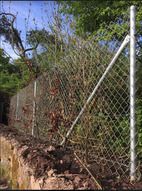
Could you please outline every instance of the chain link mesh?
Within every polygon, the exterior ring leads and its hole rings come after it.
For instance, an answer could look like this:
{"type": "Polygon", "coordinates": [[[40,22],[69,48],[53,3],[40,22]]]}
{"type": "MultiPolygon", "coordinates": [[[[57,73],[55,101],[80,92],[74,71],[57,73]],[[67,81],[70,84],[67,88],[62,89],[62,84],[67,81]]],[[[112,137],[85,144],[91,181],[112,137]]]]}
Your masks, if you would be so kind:
{"type": "MultiPolygon", "coordinates": [[[[41,139],[50,141],[55,144],[60,144],[63,139],[91,93],[119,48],[126,35],[129,34],[129,19],[126,14],[124,23],[118,23],[116,28],[113,21],[106,29],[106,33],[99,33],[87,40],[83,40],[78,38],[73,37],[69,39],[67,46],[62,49],[61,54],[57,60],[57,46],[51,48],[51,57],[47,54],[36,58],[37,65],[42,66],[48,62],[48,68],[36,79],[37,83],[36,98],[34,98],[34,81],[27,87],[23,89],[11,99],[11,118],[14,119],[13,125],[26,133],[31,133],[33,126],[33,100],[36,104],[35,117],[35,122],[34,126],[36,130],[36,136],[41,139]],[[17,104],[17,95],[19,94],[18,107],[17,104]],[[18,118],[15,117],[18,108],[18,118]]],[[[91,102],[77,123],[68,139],[67,146],[72,148],[95,176],[102,177],[112,177],[121,178],[125,177],[129,178],[130,164],[130,105],[129,72],[129,45],[123,51],[106,77],[96,92],[91,102]]],[[[139,176],[142,168],[141,159],[141,135],[142,133],[139,127],[138,132],[139,137],[137,142],[138,152],[138,166],[137,171],[139,176]]],[[[141,114],[138,109],[137,118],[139,119],[141,114]]]]}

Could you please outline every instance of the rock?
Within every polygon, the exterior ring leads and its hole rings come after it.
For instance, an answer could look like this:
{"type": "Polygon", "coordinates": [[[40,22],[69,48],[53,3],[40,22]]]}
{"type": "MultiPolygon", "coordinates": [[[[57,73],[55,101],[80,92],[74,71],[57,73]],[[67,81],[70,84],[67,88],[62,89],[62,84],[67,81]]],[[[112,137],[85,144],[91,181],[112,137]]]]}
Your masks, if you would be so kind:
{"type": "Polygon", "coordinates": [[[51,145],[49,147],[45,149],[47,153],[48,150],[48,152],[55,151],[55,147],[51,145]]]}
{"type": "Polygon", "coordinates": [[[78,185],[79,185],[79,183],[81,180],[79,176],[76,176],[74,180],[74,183],[78,185]]]}
{"type": "Polygon", "coordinates": [[[55,175],[54,170],[52,169],[47,172],[49,178],[50,177],[51,177],[55,175]]]}
{"type": "Polygon", "coordinates": [[[76,190],[87,190],[87,188],[85,187],[81,187],[76,190]]]}
{"type": "Polygon", "coordinates": [[[6,185],[0,185],[0,190],[7,190],[8,188],[8,186],[6,185]]]}
{"type": "Polygon", "coordinates": [[[83,183],[83,186],[87,188],[88,186],[89,188],[89,183],[87,181],[83,183]]]}

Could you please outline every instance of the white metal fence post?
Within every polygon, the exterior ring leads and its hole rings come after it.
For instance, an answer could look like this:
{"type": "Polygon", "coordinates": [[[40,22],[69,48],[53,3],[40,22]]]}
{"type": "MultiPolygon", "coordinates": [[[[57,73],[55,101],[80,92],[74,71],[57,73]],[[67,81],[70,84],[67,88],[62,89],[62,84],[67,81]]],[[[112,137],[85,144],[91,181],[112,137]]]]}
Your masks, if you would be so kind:
{"type": "Polygon", "coordinates": [[[136,55],[135,35],[136,34],[135,25],[135,17],[136,13],[135,6],[131,6],[130,9],[130,181],[135,181],[136,177],[136,138],[135,113],[135,71],[136,55]]]}
{"type": "Polygon", "coordinates": [[[35,136],[35,120],[36,106],[36,96],[37,86],[37,82],[35,79],[34,84],[34,93],[33,106],[33,112],[32,125],[32,136],[35,136]]]}

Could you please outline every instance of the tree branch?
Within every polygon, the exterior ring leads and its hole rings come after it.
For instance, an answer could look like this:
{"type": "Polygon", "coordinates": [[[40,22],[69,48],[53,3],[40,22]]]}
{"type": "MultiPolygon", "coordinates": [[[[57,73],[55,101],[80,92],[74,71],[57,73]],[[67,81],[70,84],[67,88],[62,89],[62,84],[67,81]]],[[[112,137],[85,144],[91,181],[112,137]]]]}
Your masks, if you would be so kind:
{"type": "MultiPolygon", "coordinates": [[[[1,14],[0,12],[0,16],[4,15],[7,16],[11,16],[13,17],[11,22],[11,20],[10,20],[6,17],[5,16],[5,21],[3,21],[7,24],[8,24],[9,29],[10,33],[8,33],[9,37],[11,34],[11,38],[9,38],[9,40],[16,55],[20,56],[22,59],[27,60],[28,58],[25,53],[32,50],[36,49],[38,46],[39,42],[37,40],[37,44],[33,47],[25,49],[22,42],[20,35],[17,29],[15,27],[14,29],[14,24],[16,17],[14,14],[10,13],[8,13],[2,12],[1,14]],[[19,55],[17,52],[17,51],[16,52],[14,47],[16,46],[17,49],[19,53],[19,55]]],[[[28,65],[28,66],[31,71],[31,65],[28,65]]]]}
{"type": "Polygon", "coordinates": [[[37,48],[39,43],[37,41],[37,45],[36,43],[35,47],[32,47],[24,50],[23,53],[24,54],[28,51],[29,51],[33,50],[37,48]]]}
{"type": "Polygon", "coordinates": [[[11,13],[7,13],[4,12],[0,13],[0,17],[1,15],[12,16],[13,17],[12,24],[12,26],[14,22],[16,18],[17,17],[13,14],[11,13]]]}

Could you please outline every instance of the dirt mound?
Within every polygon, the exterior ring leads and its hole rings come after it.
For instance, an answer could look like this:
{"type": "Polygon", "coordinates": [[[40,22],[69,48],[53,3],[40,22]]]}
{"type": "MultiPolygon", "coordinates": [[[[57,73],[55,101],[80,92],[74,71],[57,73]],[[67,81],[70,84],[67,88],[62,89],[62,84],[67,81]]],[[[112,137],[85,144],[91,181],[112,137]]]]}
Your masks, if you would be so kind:
{"type": "MultiPolygon", "coordinates": [[[[50,143],[47,139],[47,141],[38,140],[30,135],[24,135],[19,132],[14,128],[5,126],[0,124],[0,134],[9,139],[15,139],[18,143],[18,148],[22,151],[21,154],[25,162],[33,169],[34,175],[36,179],[40,179],[41,177],[45,179],[44,185],[51,189],[59,190],[70,189],[98,189],[98,185],[95,184],[93,180],[83,169],[71,150],[64,148],[60,146],[50,145],[50,143]]],[[[138,182],[133,184],[126,180],[117,180],[113,177],[105,178],[99,178],[99,181],[103,189],[112,190],[133,190],[137,189],[138,190],[142,190],[142,183],[138,182]]],[[[95,168],[94,171],[95,173],[95,168]]]]}
{"type": "Polygon", "coordinates": [[[17,131],[17,129],[4,126],[0,125],[0,134],[1,134],[5,137],[6,137],[10,140],[16,140],[18,147],[21,151],[21,155],[24,160],[24,162],[28,164],[31,168],[33,170],[34,176],[37,179],[44,178],[46,180],[45,183],[50,190],[52,188],[57,189],[97,189],[97,187],[94,183],[90,176],[87,175],[87,173],[83,173],[82,169],[79,163],[74,156],[73,152],[60,146],[56,146],[50,145],[48,141],[46,142],[39,140],[36,139],[29,135],[24,135],[17,131]]]}

